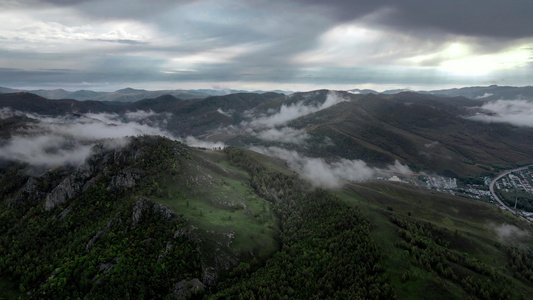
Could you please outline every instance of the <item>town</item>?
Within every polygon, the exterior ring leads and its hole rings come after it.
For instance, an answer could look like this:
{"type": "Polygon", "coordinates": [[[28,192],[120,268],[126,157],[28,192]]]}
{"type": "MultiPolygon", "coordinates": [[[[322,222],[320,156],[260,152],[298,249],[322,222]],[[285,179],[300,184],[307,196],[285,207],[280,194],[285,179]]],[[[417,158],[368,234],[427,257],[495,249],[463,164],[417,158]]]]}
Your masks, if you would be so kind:
{"type": "Polygon", "coordinates": [[[528,168],[524,167],[510,171],[496,180],[494,184],[494,191],[502,201],[506,203],[507,207],[503,206],[500,202],[496,200],[489,187],[494,178],[487,176],[479,178],[477,184],[464,183],[457,179],[435,175],[429,175],[421,174],[416,177],[399,179],[396,175],[388,180],[406,182],[414,185],[442,192],[495,204],[499,206],[502,210],[508,210],[513,213],[522,217],[530,222],[533,222],[533,168],[528,168]]]}

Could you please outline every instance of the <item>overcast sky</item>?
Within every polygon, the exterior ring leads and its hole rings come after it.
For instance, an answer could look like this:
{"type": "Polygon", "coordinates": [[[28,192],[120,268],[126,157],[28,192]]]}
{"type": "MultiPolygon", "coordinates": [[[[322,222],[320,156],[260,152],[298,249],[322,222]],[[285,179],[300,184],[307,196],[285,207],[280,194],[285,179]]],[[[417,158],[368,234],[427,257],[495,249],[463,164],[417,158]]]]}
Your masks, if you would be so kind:
{"type": "Polygon", "coordinates": [[[533,84],[533,1],[529,0],[349,0],[286,0],[282,1],[232,0],[183,1],[169,0],[0,0],[0,86],[16,88],[63,88],[69,90],[86,89],[110,91],[126,87],[150,89],[211,88],[306,90],[322,88],[338,89],[369,88],[380,90],[392,88],[426,89],[496,84],[521,86],[533,84]]]}

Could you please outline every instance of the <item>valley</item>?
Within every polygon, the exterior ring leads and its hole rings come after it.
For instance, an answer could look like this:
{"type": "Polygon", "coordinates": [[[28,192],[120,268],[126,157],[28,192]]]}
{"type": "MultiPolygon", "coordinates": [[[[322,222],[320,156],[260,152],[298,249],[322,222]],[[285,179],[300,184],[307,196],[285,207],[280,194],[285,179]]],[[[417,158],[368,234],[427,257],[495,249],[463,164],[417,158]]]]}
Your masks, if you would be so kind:
{"type": "Polygon", "coordinates": [[[0,300],[66,299],[265,300],[373,299],[378,300],[428,299],[503,300],[533,299],[533,11],[532,0],[501,1],[465,0],[431,1],[185,0],[181,1],[113,0],[0,0],[0,273],[0,300]]]}
{"type": "Polygon", "coordinates": [[[523,166],[532,163],[531,128],[507,123],[479,121],[479,117],[492,116],[482,101],[409,93],[374,95],[322,90],[289,95],[243,93],[189,100],[166,96],[118,105],[95,101],[51,100],[27,93],[0,94],[0,270],[0,295],[5,298],[75,297],[94,299],[114,297],[178,298],[377,298],[381,299],[440,298],[519,299],[533,294],[532,227],[527,221],[493,204],[488,185],[510,206],[509,198],[517,197],[524,205],[531,171],[523,166]]]}

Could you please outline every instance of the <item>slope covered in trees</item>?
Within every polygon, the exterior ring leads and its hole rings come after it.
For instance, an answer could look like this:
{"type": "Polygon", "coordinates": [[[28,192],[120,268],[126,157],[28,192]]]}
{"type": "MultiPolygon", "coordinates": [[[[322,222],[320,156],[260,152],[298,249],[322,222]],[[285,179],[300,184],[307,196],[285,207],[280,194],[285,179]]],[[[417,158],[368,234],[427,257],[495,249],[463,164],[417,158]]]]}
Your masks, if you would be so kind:
{"type": "Polygon", "coordinates": [[[195,149],[165,138],[145,136],[130,139],[129,144],[117,148],[96,146],[91,157],[80,167],[59,166],[45,170],[19,163],[3,165],[0,175],[0,283],[1,295],[28,298],[78,298],[99,299],[141,297],[148,298],[177,298],[181,297],[262,299],[295,298],[389,299],[410,297],[502,299],[528,298],[533,292],[531,288],[531,228],[489,205],[396,183],[372,182],[348,185],[345,189],[334,192],[314,188],[284,167],[283,162],[249,151],[231,147],[221,150],[195,149]],[[522,231],[521,238],[499,237],[499,227],[522,231]]]}

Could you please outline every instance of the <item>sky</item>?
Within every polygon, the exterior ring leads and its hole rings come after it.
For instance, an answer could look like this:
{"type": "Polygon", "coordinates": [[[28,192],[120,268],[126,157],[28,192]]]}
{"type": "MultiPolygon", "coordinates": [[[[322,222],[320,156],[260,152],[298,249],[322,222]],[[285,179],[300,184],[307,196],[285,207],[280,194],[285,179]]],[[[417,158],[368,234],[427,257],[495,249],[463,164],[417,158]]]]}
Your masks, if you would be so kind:
{"type": "Polygon", "coordinates": [[[246,0],[145,0],[0,0],[0,86],[24,89],[51,89],[111,91],[127,87],[147,89],[225,89],[268,90],[278,89],[300,91],[324,88],[337,89],[369,88],[379,90],[405,88],[419,90],[494,84],[519,86],[532,85],[533,71],[533,0],[373,0],[286,0],[280,1],[246,0]]]}

